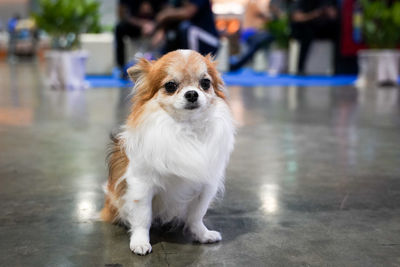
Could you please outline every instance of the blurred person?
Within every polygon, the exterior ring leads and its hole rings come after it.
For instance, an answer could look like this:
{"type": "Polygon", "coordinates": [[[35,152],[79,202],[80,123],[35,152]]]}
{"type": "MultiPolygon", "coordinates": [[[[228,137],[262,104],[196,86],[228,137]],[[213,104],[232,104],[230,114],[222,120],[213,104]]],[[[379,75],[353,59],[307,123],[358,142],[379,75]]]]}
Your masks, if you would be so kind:
{"type": "Polygon", "coordinates": [[[9,33],[9,47],[8,52],[9,58],[10,60],[14,60],[14,59],[13,55],[15,54],[17,37],[17,33],[16,28],[21,18],[22,17],[18,14],[15,14],[8,20],[7,25],[7,30],[9,33]]]}
{"type": "Polygon", "coordinates": [[[15,32],[15,30],[19,20],[21,19],[21,16],[18,14],[14,14],[8,21],[7,26],[8,32],[11,33],[15,32]]]}
{"type": "Polygon", "coordinates": [[[132,0],[119,0],[118,13],[119,21],[115,28],[116,50],[116,60],[119,68],[122,70],[125,65],[125,48],[124,39],[126,36],[132,38],[132,39],[144,37],[150,37],[153,32],[154,32],[155,26],[154,20],[157,13],[163,4],[163,0],[146,0],[142,1],[132,0]]]}
{"type": "Polygon", "coordinates": [[[271,6],[269,11],[267,1],[263,0],[249,0],[245,9],[241,34],[240,39],[245,45],[244,51],[237,55],[231,57],[230,62],[230,70],[236,70],[240,68],[248,62],[261,47],[267,48],[274,39],[272,35],[266,31],[265,27],[270,18],[272,14],[279,16],[280,10],[274,6],[271,6]]]}
{"type": "Polygon", "coordinates": [[[164,40],[166,41],[162,49],[162,54],[178,49],[191,49],[197,51],[203,55],[210,54],[215,55],[219,46],[219,37],[215,25],[214,16],[212,12],[210,0],[188,0],[182,1],[179,0],[175,1],[170,1],[168,6],[159,13],[156,18],[158,29],[153,38],[152,44],[155,45],[159,44],[164,40]]]}
{"type": "Polygon", "coordinates": [[[296,39],[300,42],[300,52],[298,64],[298,74],[304,74],[306,60],[310,46],[313,40],[318,39],[329,39],[333,41],[335,46],[335,52],[337,49],[337,45],[339,37],[339,26],[337,2],[336,0],[295,0],[292,6],[291,19],[292,37],[296,39]]]}

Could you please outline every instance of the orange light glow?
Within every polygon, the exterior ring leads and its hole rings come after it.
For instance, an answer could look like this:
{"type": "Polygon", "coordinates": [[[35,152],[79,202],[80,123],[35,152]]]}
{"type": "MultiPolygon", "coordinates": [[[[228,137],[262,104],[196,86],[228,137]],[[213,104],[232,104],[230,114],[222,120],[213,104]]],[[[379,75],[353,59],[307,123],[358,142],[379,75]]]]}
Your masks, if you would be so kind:
{"type": "Polygon", "coordinates": [[[229,34],[233,34],[237,32],[238,30],[239,32],[240,26],[240,22],[237,20],[231,20],[229,24],[228,23],[227,31],[229,34]]]}

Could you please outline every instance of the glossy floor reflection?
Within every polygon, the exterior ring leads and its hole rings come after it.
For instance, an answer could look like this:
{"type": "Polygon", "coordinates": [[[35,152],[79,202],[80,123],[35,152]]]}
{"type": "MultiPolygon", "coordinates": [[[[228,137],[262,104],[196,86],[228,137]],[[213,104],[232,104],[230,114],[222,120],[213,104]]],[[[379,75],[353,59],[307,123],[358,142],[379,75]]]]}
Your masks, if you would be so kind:
{"type": "Polygon", "coordinates": [[[105,156],[109,133],[117,129],[128,109],[128,89],[98,89],[83,91],[57,91],[45,89],[41,78],[42,74],[34,63],[9,66],[3,63],[0,67],[0,211],[0,265],[9,266],[400,266],[400,106],[399,89],[371,89],[359,91],[349,87],[314,87],[306,88],[258,87],[254,88],[230,87],[233,111],[239,126],[236,147],[227,172],[226,193],[224,199],[209,210],[206,221],[209,226],[222,232],[223,241],[215,245],[196,245],[178,230],[158,228],[152,230],[153,253],[145,257],[133,255],[128,248],[128,235],[123,227],[107,224],[93,220],[102,206],[103,196],[101,185],[106,179],[105,156]]]}

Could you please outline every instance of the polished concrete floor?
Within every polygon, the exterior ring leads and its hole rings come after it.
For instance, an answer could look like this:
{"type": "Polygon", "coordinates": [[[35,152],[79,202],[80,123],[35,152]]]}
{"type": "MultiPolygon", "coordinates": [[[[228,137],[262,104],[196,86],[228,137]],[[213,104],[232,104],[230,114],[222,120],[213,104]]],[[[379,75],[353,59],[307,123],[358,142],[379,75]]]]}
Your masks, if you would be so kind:
{"type": "Polygon", "coordinates": [[[21,64],[10,66],[2,63],[0,70],[0,266],[303,266],[400,266],[400,104],[399,89],[386,89],[372,88],[358,91],[351,87],[283,87],[230,87],[233,111],[239,126],[236,147],[227,171],[226,192],[224,198],[210,209],[206,218],[206,224],[222,232],[223,242],[212,245],[198,245],[178,229],[156,228],[151,233],[153,253],[144,257],[134,255],[129,251],[127,231],[123,227],[95,221],[96,214],[102,208],[103,196],[101,185],[106,179],[105,154],[110,132],[117,129],[127,111],[129,89],[95,89],[83,91],[56,91],[43,87],[42,74],[35,64],[21,64]]]}

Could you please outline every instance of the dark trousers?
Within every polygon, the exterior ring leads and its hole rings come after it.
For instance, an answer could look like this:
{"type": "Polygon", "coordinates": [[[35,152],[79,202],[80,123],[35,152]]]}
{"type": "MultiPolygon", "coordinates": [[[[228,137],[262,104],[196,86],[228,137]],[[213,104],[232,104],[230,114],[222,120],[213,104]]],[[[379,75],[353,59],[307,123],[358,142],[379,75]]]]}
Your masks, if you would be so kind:
{"type": "Polygon", "coordinates": [[[300,52],[298,64],[298,73],[304,73],[306,60],[308,55],[309,49],[313,40],[318,39],[325,39],[332,40],[334,44],[334,48],[335,54],[334,58],[336,59],[338,51],[339,35],[339,26],[336,20],[321,19],[302,23],[292,23],[292,37],[296,39],[300,42],[300,52]]]}
{"type": "Polygon", "coordinates": [[[177,49],[189,49],[194,50],[198,52],[203,55],[211,54],[212,55],[216,55],[219,45],[219,39],[217,35],[209,32],[197,26],[192,24],[188,21],[184,21],[180,23],[173,29],[168,30],[166,36],[166,43],[161,52],[164,54],[173,51],[177,49]]]}
{"type": "Polygon", "coordinates": [[[115,30],[115,38],[116,42],[115,46],[116,52],[115,50],[117,65],[121,68],[122,68],[126,65],[125,58],[125,50],[124,37],[127,36],[131,38],[139,38],[141,34],[141,29],[138,27],[132,25],[132,24],[125,22],[120,22],[116,25],[115,30]]]}
{"type": "Polygon", "coordinates": [[[274,39],[272,35],[267,32],[263,31],[259,31],[250,36],[246,41],[246,45],[248,46],[247,50],[236,57],[230,59],[230,70],[237,70],[246,64],[254,55],[260,48],[265,47],[263,48],[268,48],[271,43],[274,39]]]}

